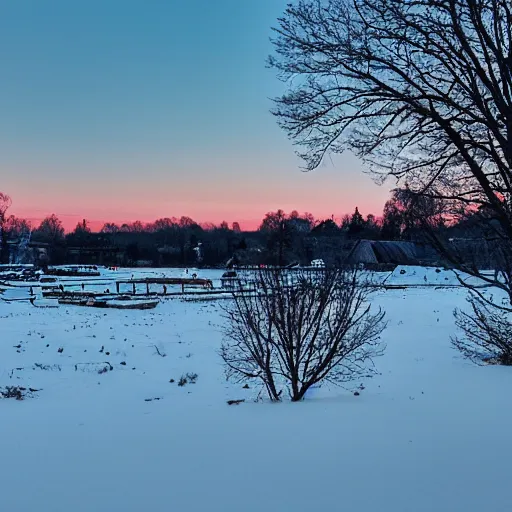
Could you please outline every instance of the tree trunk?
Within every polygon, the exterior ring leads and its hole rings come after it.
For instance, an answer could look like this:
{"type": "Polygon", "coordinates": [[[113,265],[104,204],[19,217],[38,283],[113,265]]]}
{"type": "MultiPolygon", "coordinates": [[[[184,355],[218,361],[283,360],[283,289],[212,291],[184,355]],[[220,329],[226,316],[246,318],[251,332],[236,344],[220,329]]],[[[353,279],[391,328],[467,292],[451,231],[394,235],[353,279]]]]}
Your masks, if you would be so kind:
{"type": "Polygon", "coordinates": [[[1,236],[0,245],[0,263],[9,263],[9,250],[7,242],[7,234],[5,230],[0,227],[0,238],[1,236]]]}

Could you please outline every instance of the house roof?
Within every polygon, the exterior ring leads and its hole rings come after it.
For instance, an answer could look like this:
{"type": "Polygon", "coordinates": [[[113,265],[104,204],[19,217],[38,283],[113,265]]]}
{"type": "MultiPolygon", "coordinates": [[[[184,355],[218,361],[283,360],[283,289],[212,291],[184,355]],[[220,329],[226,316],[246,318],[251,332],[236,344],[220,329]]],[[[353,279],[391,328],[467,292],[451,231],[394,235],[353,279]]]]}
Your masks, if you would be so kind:
{"type": "Polygon", "coordinates": [[[394,241],[382,241],[360,240],[354,245],[347,258],[349,263],[379,264],[380,263],[405,264],[413,264],[417,263],[417,251],[414,242],[394,241]]]}

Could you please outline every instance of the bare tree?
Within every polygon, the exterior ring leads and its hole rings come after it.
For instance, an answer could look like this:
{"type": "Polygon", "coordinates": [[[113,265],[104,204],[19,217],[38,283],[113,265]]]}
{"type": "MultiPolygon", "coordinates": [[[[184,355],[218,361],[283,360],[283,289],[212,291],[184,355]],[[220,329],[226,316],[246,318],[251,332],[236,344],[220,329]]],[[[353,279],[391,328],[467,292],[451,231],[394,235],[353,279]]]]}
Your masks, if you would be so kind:
{"type": "Polygon", "coordinates": [[[512,303],[512,266],[506,261],[512,252],[512,5],[508,0],[311,0],[301,0],[288,6],[275,31],[275,55],[268,61],[289,85],[289,91],[277,100],[274,112],[280,124],[299,147],[307,169],[315,169],[327,153],[339,153],[349,148],[367,162],[371,171],[381,177],[394,176],[402,187],[407,185],[410,193],[442,202],[443,217],[449,219],[462,211],[484,211],[488,221],[487,236],[495,254],[495,275],[482,273],[481,268],[458,255],[448,241],[437,235],[425,221],[422,225],[438,249],[457,268],[478,277],[486,283],[504,290],[512,303]]]}
{"type": "Polygon", "coordinates": [[[445,224],[445,206],[443,202],[430,196],[416,193],[406,187],[392,190],[391,198],[385,203],[383,211],[383,219],[382,234],[383,238],[412,240],[415,239],[425,239],[430,233],[430,236],[438,236],[445,224]]]}
{"type": "Polygon", "coordinates": [[[5,228],[8,233],[12,238],[16,239],[22,236],[30,233],[32,229],[30,221],[23,218],[16,217],[15,215],[11,215],[5,219],[5,228]]]}
{"type": "Polygon", "coordinates": [[[227,377],[240,382],[257,379],[262,383],[272,401],[280,400],[284,389],[288,391],[292,401],[300,401],[312,385],[325,381],[339,385],[352,380],[370,376],[374,373],[373,358],[382,353],[384,347],[380,340],[380,335],[385,327],[384,314],[380,309],[373,314],[369,301],[370,288],[359,281],[357,271],[327,270],[323,272],[309,272],[291,273],[281,270],[261,270],[256,277],[257,294],[235,293],[232,307],[227,310],[227,322],[226,339],[221,348],[221,355],[225,363],[227,377]]]}
{"type": "Polygon", "coordinates": [[[64,229],[62,223],[55,214],[53,214],[44,218],[38,228],[34,231],[34,235],[38,238],[47,243],[53,246],[60,243],[64,241],[64,229]]]}
{"type": "Polygon", "coordinates": [[[492,210],[505,236],[512,240],[512,142],[512,61],[511,32],[512,8],[509,0],[302,0],[289,6],[276,29],[275,54],[269,62],[289,84],[289,92],[277,99],[274,112],[280,124],[300,147],[307,169],[315,169],[328,152],[339,153],[348,148],[363,158],[374,172],[382,176],[393,176],[409,185],[411,191],[442,199],[455,208],[462,204],[472,208],[483,206],[492,210]]]}
{"type": "Polygon", "coordinates": [[[0,192],[0,263],[8,263],[9,259],[9,252],[7,242],[7,232],[6,225],[7,219],[6,214],[12,202],[10,196],[4,193],[0,192]]]}
{"type": "Polygon", "coordinates": [[[470,313],[459,310],[455,311],[456,324],[462,332],[462,336],[452,338],[452,344],[467,358],[477,363],[495,363],[507,365],[512,365],[512,323],[509,318],[511,312],[505,312],[496,307],[495,302],[490,302],[482,296],[470,295],[468,301],[471,307],[470,313]]]}
{"type": "Polygon", "coordinates": [[[10,196],[4,193],[0,192],[0,222],[4,220],[5,220],[7,211],[11,205],[12,202],[10,196]]]}
{"type": "Polygon", "coordinates": [[[116,223],[106,222],[101,229],[100,233],[110,234],[114,234],[119,232],[119,227],[116,223]]]}
{"type": "Polygon", "coordinates": [[[512,131],[512,87],[510,38],[512,9],[509,0],[354,0],[301,0],[295,5],[289,5],[277,28],[274,43],[278,58],[271,57],[270,63],[280,71],[283,78],[290,80],[290,91],[277,100],[275,115],[294,140],[306,149],[302,154],[309,169],[316,168],[327,151],[337,152],[350,148],[369,160],[373,169],[401,177],[415,178],[424,185],[445,185],[441,179],[447,177],[460,191],[459,199],[488,202],[504,215],[505,206],[493,192],[509,192],[512,149],[509,142],[512,131]]]}
{"type": "Polygon", "coordinates": [[[292,226],[290,225],[288,215],[282,210],[280,209],[275,212],[268,212],[265,216],[259,228],[260,231],[267,234],[268,238],[267,242],[269,251],[271,252],[275,251],[275,261],[279,266],[283,266],[285,263],[285,251],[290,248],[292,244],[292,226]]]}
{"type": "Polygon", "coordinates": [[[91,230],[89,222],[85,219],[84,219],[80,222],[78,222],[73,233],[76,235],[81,235],[90,234],[91,230]]]}

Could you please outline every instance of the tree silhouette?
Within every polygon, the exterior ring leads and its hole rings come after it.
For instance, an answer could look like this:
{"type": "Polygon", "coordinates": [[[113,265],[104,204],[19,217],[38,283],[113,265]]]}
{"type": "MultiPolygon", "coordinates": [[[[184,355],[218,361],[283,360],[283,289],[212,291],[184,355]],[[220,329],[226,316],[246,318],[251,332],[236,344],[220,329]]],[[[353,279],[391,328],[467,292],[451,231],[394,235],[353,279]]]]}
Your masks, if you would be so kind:
{"type": "Polygon", "coordinates": [[[64,240],[64,229],[61,222],[55,214],[52,214],[44,219],[39,226],[34,232],[34,237],[44,242],[49,243],[52,247],[64,240]]]}
{"type": "MultiPolygon", "coordinates": [[[[274,54],[268,61],[288,85],[288,91],[277,99],[273,112],[281,126],[300,148],[299,153],[308,169],[316,169],[327,153],[339,153],[349,148],[364,160],[376,177],[394,176],[402,188],[407,184],[414,195],[443,201],[443,209],[448,216],[460,210],[462,205],[470,209],[484,207],[492,211],[499,224],[495,234],[504,246],[503,252],[512,252],[512,59],[511,31],[512,9],[509,1],[469,0],[330,0],[300,0],[288,6],[275,29],[274,54]]],[[[454,265],[476,274],[479,270],[465,266],[452,257],[454,265]]],[[[438,240],[438,246],[450,255],[446,241],[438,240]]],[[[504,275],[490,283],[503,288],[504,275]]],[[[427,222],[424,230],[431,230],[427,222]]]]}
{"type": "Polygon", "coordinates": [[[259,229],[267,235],[267,241],[269,249],[276,249],[277,251],[276,261],[279,266],[283,266],[284,262],[285,250],[289,248],[292,242],[291,227],[288,221],[288,217],[283,210],[280,209],[275,212],[270,212],[266,214],[261,224],[259,229]]]}
{"type": "Polygon", "coordinates": [[[363,230],[365,226],[365,222],[357,207],[356,206],[354,213],[351,218],[350,222],[348,226],[348,235],[353,237],[359,235],[363,230]]]}
{"type": "Polygon", "coordinates": [[[8,263],[9,259],[9,251],[7,241],[7,236],[8,234],[6,228],[6,214],[12,202],[10,196],[4,193],[0,192],[0,263],[8,263]]]}
{"type": "Polygon", "coordinates": [[[384,314],[381,310],[371,311],[370,298],[372,289],[364,284],[355,271],[326,270],[320,274],[303,271],[291,277],[288,272],[278,269],[260,271],[254,278],[257,294],[234,294],[233,305],[226,308],[227,323],[225,340],[221,348],[221,355],[226,366],[226,377],[239,381],[260,381],[272,401],[282,400],[282,391],[286,388],[292,401],[301,401],[312,386],[324,381],[340,385],[353,380],[371,376],[374,372],[373,358],[381,354],[384,347],[380,342],[380,335],[385,327],[384,314]]]}

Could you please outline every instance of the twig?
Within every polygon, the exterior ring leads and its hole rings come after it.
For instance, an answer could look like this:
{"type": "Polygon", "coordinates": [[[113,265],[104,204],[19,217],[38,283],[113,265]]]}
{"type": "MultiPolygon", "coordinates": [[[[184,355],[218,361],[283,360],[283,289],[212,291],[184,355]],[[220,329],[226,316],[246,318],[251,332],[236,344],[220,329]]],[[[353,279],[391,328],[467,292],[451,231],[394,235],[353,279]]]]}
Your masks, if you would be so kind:
{"type": "Polygon", "coordinates": [[[159,349],[155,344],[154,346],[158,355],[162,357],[166,357],[166,354],[165,353],[161,353],[159,349]]]}
{"type": "Polygon", "coordinates": [[[241,403],[245,402],[245,399],[242,399],[238,400],[228,400],[227,403],[229,405],[237,405],[241,403]]]}

